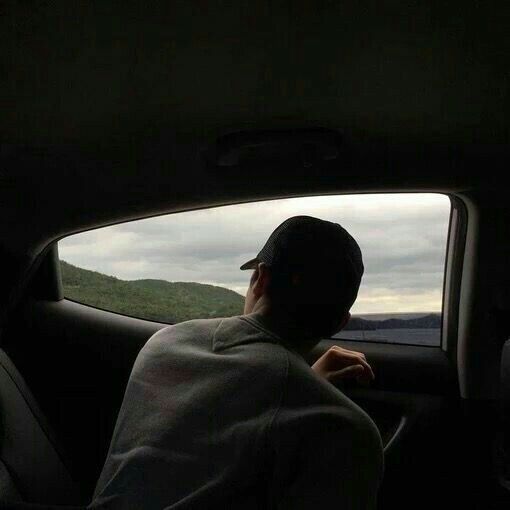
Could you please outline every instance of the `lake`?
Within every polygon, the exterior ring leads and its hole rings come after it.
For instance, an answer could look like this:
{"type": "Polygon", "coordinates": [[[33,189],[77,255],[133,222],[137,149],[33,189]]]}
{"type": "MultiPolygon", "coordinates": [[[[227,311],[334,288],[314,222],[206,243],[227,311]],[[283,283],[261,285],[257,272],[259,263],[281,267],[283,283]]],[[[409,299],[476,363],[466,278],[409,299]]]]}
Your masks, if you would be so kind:
{"type": "Polygon", "coordinates": [[[440,339],[441,329],[412,329],[403,328],[399,329],[390,329],[370,331],[350,331],[340,332],[332,337],[349,340],[368,341],[373,341],[385,343],[395,343],[419,345],[432,346],[440,346],[440,339]]]}
{"type": "MultiPolygon", "coordinates": [[[[436,328],[432,329],[428,328],[421,328],[417,329],[407,328],[401,328],[397,329],[358,330],[348,331],[342,331],[332,337],[347,340],[370,341],[386,343],[408,344],[426,346],[440,346],[441,340],[441,328],[436,328]]],[[[424,313],[366,314],[352,315],[369,321],[372,320],[400,319],[404,320],[411,319],[415,319],[427,315],[432,312],[424,313]]]]}

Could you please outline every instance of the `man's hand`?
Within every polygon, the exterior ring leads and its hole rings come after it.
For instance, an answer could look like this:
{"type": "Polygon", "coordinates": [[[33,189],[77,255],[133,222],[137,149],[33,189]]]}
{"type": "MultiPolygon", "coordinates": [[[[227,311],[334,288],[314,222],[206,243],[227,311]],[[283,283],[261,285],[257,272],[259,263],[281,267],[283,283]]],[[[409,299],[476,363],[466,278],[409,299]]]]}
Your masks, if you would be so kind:
{"type": "Polygon", "coordinates": [[[354,379],[364,385],[368,385],[374,378],[374,374],[363,353],[348,350],[337,346],[333,346],[312,365],[312,369],[319,375],[320,375],[330,382],[334,384],[347,379],[354,379]]]}

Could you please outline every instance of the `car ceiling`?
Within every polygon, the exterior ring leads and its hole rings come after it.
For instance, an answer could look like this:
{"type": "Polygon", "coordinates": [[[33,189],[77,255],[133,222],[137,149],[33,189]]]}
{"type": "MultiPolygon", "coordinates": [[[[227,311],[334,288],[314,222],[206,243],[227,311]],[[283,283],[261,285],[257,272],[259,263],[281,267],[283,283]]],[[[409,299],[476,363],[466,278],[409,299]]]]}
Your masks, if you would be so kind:
{"type": "Polygon", "coordinates": [[[69,233],[122,220],[188,208],[253,199],[317,193],[419,189],[452,191],[497,190],[509,157],[509,17],[505,2],[376,2],[264,1],[255,2],[197,1],[167,2],[8,2],[2,19],[4,76],[1,86],[6,106],[0,121],[2,136],[0,180],[1,252],[5,264],[16,259],[16,278],[23,274],[49,242],[69,233]],[[222,134],[238,130],[299,127],[324,126],[343,132],[346,155],[320,175],[285,168],[279,173],[214,173],[205,168],[200,152],[222,134]]]}

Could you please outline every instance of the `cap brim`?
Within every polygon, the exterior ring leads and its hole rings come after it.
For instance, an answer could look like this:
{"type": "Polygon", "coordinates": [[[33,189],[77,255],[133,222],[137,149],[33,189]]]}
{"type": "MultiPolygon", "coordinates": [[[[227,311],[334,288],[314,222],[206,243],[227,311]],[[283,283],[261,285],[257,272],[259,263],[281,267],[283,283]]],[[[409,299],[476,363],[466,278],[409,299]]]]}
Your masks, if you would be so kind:
{"type": "Polygon", "coordinates": [[[241,270],[254,269],[256,268],[258,263],[258,259],[256,258],[254,258],[252,259],[240,266],[240,268],[241,270]]]}

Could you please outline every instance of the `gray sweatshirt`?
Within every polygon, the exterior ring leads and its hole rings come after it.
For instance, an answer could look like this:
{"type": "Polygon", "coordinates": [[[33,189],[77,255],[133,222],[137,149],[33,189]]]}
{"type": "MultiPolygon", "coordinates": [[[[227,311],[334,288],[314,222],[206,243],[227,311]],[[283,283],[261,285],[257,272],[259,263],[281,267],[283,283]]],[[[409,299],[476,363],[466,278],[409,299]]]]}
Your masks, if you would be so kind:
{"type": "Polygon", "coordinates": [[[95,491],[92,507],[118,509],[258,509],[262,508],[301,509],[309,508],[374,509],[383,469],[383,451],[379,432],[368,415],[331,384],[316,374],[299,354],[280,338],[263,327],[255,314],[222,319],[194,320],[162,329],[149,340],[138,356],[129,380],[107,458],[95,491]]]}

